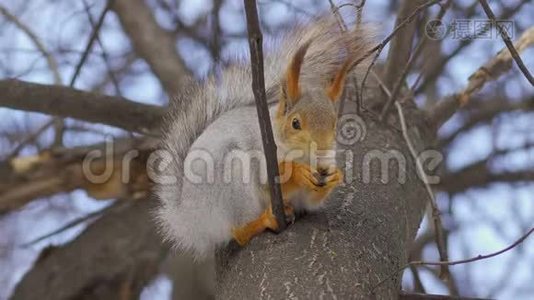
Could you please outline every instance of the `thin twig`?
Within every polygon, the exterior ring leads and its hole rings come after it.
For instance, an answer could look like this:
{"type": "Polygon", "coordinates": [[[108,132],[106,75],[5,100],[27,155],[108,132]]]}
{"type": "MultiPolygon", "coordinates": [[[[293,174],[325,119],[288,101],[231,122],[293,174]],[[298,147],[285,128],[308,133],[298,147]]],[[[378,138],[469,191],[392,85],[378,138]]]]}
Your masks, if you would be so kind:
{"type": "Polygon", "coordinates": [[[463,297],[451,295],[440,295],[434,294],[420,293],[416,293],[401,291],[399,294],[398,300],[490,300],[490,298],[483,298],[463,297]]]}
{"type": "Polygon", "coordinates": [[[223,2],[222,0],[213,0],[213,6],[211,14],[211,28],[212,32],[211,36],[211,40],[208,45],[213,59],[212,73],[217,77],[219,76],[218,72],[221,65],[221,38],[222,32],[220,26],[220,15],[223,2]]]}
{"type": "Polygon", "coordinates": [[[87,214],[83,216],[77,218],[50,232],[32,240],[20,245],[21,248],[26,248],[31,246],[44,240],[61,233],[78,225],[95,218],[102,215],[108,211],[128,206],[132,203],[128,201],[119,201],[119,202],[96,211],[87,214]]]}
{"type": "MultiPolygon", "coordinates": [[[[443,232],[442,223],[438,206],[433,192],[422,164],[409,136],[402,107],[399,102],[394,102],[398,113],[399,120],[401,124],[402,132],[403,136],[416,165],[417,170],[422,179],[429,197],[432,213],[432,217],[434,225],[435,235],[438,250],[441,261],[447,261],[448,257],[445,246],[445,236],[443,232]]],[[[449,280],[450,273],[446,265],[443,265],[439,276],[449,280]]]]}
{"type": "MultiPolygon", "coordinates": [[[[400,91],[400,89],[406,78],[412,66],[415,62],[424,47],[429,39],[428,35],[423,35],[415,49],[413,53],[410,57],[403,70],[401,74],[395,83],[392,92],[382,110],[380,116],[380,120],[383,120],[387,113],[393,101],[396,101],[397,96],[400,91]]],[[[444,4],[442,5],[440,10],[435,20],[441,21],[452,1],[453,0],[449,0],[444,4]]]]}
{"type": "MultiPolygon", "coordinates": [[[[455,49],[444,57],[435,62],[430,65],[424,61],[421,70],[428,67],[432,68],[426,74],[420,73],[411,89],[415,91],[414,94],[417,95],[424,91],[430,83],[434,82],[438,76],[442,74],[441,70],[446,66],[448,62],[459,54],[463,50],[470,46],[473,42],[486,33],[491,29],[489,26],[484,26],[481,30],[468,38],[461,40],[455,49]]],[[[531,0],[523,0],[515,6],[511,8],[505,8],[501,15],[497,18],[502,19],[508,19],[515,15],[527,3],[531,0]]],[[[467,19],[473,17],[476,11],[475,8],[478,4],[478,0],[475,0],[471,6],[465,10],[470,12],[464,17],[467,19]]]]}
{"type": "Polygon", "coordinates": [[[92,48],[92,47],[98,36],[98,33],[103,24],[105,18],[107,14],[111,7],[113,0],[108,0],[106,6],[100,15],[96,24],[93,28],[90,36],[84,51],[78,63],[75,68],[75,70],[71,78],[69,85],[70,87],[74,87],[74,85],[89,54],[92,48]]]}
{"type": "MultiPolygon", "coordinates": [[[[510,51],[504,47],[498,54],[479,68],[469,77],[467,86],[463,90],[440,101],[434,106],[429,109],[429,119],[433,121],[437,128],[438,128],[446,121],[461,107],[467,105],[472,95],[483,88],[485,84],[497,79],[512,67],[511,62],[513,58],[510,51]]],[[[519,39],[515,43],[514,49],[516,49],[520,52],[534,44],[534,27],[531,27],[524,31],[519,39]]]]}
{"type": "Polygon", "coordinates": [[[12,23],[28,36],[28,37],[33,43],[39,51],[42,53],[46,60],[54,79],[54,84],[60,85],[62,81],[59,71],[58,64],[56,60],[52,54],[47,51],[45,46],[43,45],[41,41],[30,28],[20,21],[16,16],[12,14],[4,7],[0,4],[0,14],[4,16],[8,20],[12,23]]]}
{"type": "Polygon", "coordinates": [[[534,86],[534,77],[530,73],[528,69],[524,64],[519,54],[515,48],[508,34],[504,28],[498,23],[494,14],[486,0],[479,0],[480,3],[489,19],[491,19],[494,24],[498,27],[498,30],[503,40],[510,52],[514,60],[520,69],[532,86],[534,86]]]}
{"type": "Polygon", "coordinates": [[[17,156],[23,150],[26,145],[35,141],[39,135],[40,135],[53,124],[56,120],[56,118],[52,118],[52,119],[48,121],[34,132],[27,135],[25,135],[25,137],[15,148],[8,156],[10,160],[11,159],[17,156]]]}
{"type": "Polygon", "coordinates": [[[396,26],[392,32],[379,44],[368,51],[365,56],[355,61],[352,65],[356,65],[369,57],[372,53],[376,52],[375,56],[369,66],[360,86],[360,98],[363,99],[363,92],[367,78],[371,70],[374,66],[383,49],[399,31],[408,24],[412,22],[417,15],[423,10],[431,6],[440,2],[442,0],[431,0],[417,7],[409,16],[396,26]]]}
{"type": "MultiPolygon", "coordinates": [[[[98,33],[103,23],[105,17],[113,0],[110,0],[102,13],[96,26],[94,26],[90,38],[72,76],[68,87],[73,87],[84,64],[95,40],[98,36],[98,33]]],[[[18,145],[12,153],[16,154],[20,152],[25,144],[35,139],[39,134],[43,132],[51,126],[56,124],[56,136],[54,142],[55,147],[61,145],[61,138],[64,127],[63,118],[53,117],[54,118],[37,130],[36,133],[32,134],[26,139],[18,145]]],[[[53,70],[55,79],[56,86],[61,84],[61,79],[54,59],[46,50],[35,35],[28,29],[24,30],[25,26],[15,18],[12,22],[19,22],[17,24],[34,42],[36,46],[47,58],[51,69],[53,70]]],[[[11,20],[9,12],[8,12],[0,6],[0,12],[11,20]]]]}
{"type": "MultiPolygon", "coordinates": [[[[338,23],[341,32],[345,32],[349,29],[348,28],[343,18],[339,12],[339,7],[336,7],[336,6],[332,0],[329,0],[329,1],[331,8],[332,13],[335,17],[338,23]]],[[[338,119],[342,116],[344,111],[345,103],[347,97],[342,97],[339,101],[338,112],[338,119]]],[[[357,112],[360,113],[359,106],[358,104],[357,107],[357,112]]],[[[357,94],[357,89],[356,92],[357,94]]]]}
{"type": "Polygon", "coordinates": [[[333,3],[333,0],[329,0],[330,5],[332,13],[333,13],[337,20],[342,32],[347,31],[347,27],[340,13],[339,12],[339,7],[335,7],[337,6],[333,3]]]}
{"type": "Polygon", "coordinates": [[[362,21],[362,15],[363,9],[366,3],[366,0],[361,0],[359,4],[357,5],[356,6],[357,25],[358,28],[361,25],[362,21]]]}
{"type": "Polygon", "coordinates": [[[410,266],[410,270],[414,279],[413,278],[414,284],[414,291],[417,292],[422,293],[426,293],[426,291],[419,275],[419,272],[415,266],[410,266]]]}
{"type": "Polygon", "coordinates": [[[268,108],[265,90],[263,56],[262,43],[263,39],[259,23],[256,2],[255,0],[244,0],[247,23],[248,35],[251,58],[252,80],[252,87],[255,99],[265,155],[267,164],[267,169],[271,198],[271,206],[278,224],[278,232],[283,231],[287,225],[285,220],[284,209],[280,184],[276,180],[279,176],[276,144],[275,143],[268,108]]]}
{"type": "MultiPolygon", "coordinates": [[[[96,34],[96,40],[100,47],[102,51],[102,58],[107,68],[109,77],[112,83],[115,88],[116,93],[118,96],[122,96],[119,83],[112,69],[109,56],[105,48],[102,40],[100,38],[98,31],[96,34]]],[[[97,25],[93,19],[93,17],[90,11],[90,6],[87,2],[87,0],[82,0],[85,9],[88,20],[93,29],[97,27],[97,25]]]]}
{"type": "MultiPolygon", "coordinates": [[[[32,30],[18,19],[15,15],[11,14],[6,8],[0,5],[0,13],[26,34],[36,47],[44,56],[51,71],[53,76],[53,81],[55,85],[62,85],[62,80],[57,62],[53,55],[46,50],[46,48],[32,30]]],[[[55,134],[53,144],[55,146],[61,146],[64,127],[64,119],[57,117],[53,117],[51,121],[44,127],[40,128],[38,132],[44,132],[49,127],[53,125],[55,126],[55,134]]],[[[14,152],[21,152],[17,149],[23,147],[25,143],[21,143],[14,152]]],[[[33,135],[27,140],[29,141],[33,140],[37,137],[33,135]]]]}
{"type": "Polygon", "coordinates": [[[483,255],[479,255],[471,258],[453,261],[440,261],[436,262],[424,261],[413,261],[408,263],[401,268],[397,270],[389,276],[382,280],[372,288],[374,290],[388,280],[392,278],[409,266],[419,266],[423,265],[440,266],[451,266],[455,265],[471,263],[477,261],[488,259],[499,255],[511,250],[521,244],[528,236],[534,232],[534,227],[533,227],[513,243],[505,248],[489,254],[483,255]]]}

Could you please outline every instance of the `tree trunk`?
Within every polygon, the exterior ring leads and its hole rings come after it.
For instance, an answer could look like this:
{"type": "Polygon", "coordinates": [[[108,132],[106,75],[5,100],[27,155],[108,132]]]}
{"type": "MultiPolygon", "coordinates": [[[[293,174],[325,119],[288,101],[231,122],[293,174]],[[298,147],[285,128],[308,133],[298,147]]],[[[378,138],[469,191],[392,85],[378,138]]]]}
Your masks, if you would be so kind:
{"type": "MultiPolygon", "coordinates": [[[[223,299],[281,299],[294,298],[309,299],[313,298],[342,299],[357,298],[366,299],[373,297],[380,299],[392,299],[398,297],[402,272],[392,276],[402,266],[407,262],[408,251],[418,229],[428,197],[423,184],[415,172],[415,166],[400,132],[367,116],[365,120],[367,134],[363,141],[341,149],[353,153],[352,170],[344,169],[346,177],[354,173],[354,181],[338,189],[332,196],[324,210],[303,217],[281,234],[264,234],[254,239],[243,249],[227,250],[219,255],[217,296],[223,299]],[[369,160],[377,151],[387,153],[400,152],[405,159],[405,169],[399,167],[394,159],[388,162],[388,172],[382,173],[379,159],[369,160]],[[393,278],[374,288],[377,284],[389,276],[393,278]],[[370,182],[366,183],[365,173],[370,170],[370,182]],[[381,176],[389,175],[386,183],[381,182],[381,176]],[[406,176],[406,182],[400,183],[403,171],[406,176]]],[[[420,139],[412,142],[420,146],[428,143],[420,139]]],[[[412,127],[411,131],[419,131],[412,127]]]]}
{"type": "Polygon", "coordinates": [[[136,299],[144,287],[158,272],[160,263],[166,254],[166,248],[161,245],[160,238],[155,232],[150,212],[153,208],[151,201],[145,200],[132,201],[129,205],[119,205],[114,211],[113,209],[91,225],[73,241],[62,246],[52,247],[47,251],[43,251],[32,268],[18,284],[11,298],[12,300],[73,299],[136,299]]]}

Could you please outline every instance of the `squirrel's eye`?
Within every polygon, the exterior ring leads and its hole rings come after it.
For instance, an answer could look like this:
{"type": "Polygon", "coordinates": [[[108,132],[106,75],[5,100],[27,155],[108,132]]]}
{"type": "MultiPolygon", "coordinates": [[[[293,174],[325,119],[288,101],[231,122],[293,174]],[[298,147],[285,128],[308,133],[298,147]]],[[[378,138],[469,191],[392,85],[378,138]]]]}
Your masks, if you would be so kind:
{"type": "Polygon", "coordinates": [[[300,121],[298,119],[294,118],[292,121],[292,127],[295,129],[300,130],[301,128],[300,121]]]}

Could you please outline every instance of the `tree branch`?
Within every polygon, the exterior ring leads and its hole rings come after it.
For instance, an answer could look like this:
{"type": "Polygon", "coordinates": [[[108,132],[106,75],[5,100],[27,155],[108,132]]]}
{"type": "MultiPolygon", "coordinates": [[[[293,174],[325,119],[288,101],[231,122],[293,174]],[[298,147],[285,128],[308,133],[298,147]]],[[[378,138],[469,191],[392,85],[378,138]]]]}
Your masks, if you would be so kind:
{"type": "Polygon", "coordinates": [[[468,189],[473,188],[482,187],[492,183],[503,182],[534,182],[534,171],[529,170],[525,170],[510,172],[495,173],[490,170],[487,159],[482,161],[476,162],[455,172],[442,176],[441,181],[437,188],[441,190],[446,191],[453,194],[462,192],[468,189]]]}
{"type": "MultiPolygon", "coordinates": [[[[364,141],[355,145],[340,145],[338,149],[341,156],[345,155],[345,184],[337,189],[329,199],[324,209],[301,218],[279,235],[265,233],[254,239],[244,248],[220,254],[218,266],[218,296],[222,299],[247,299],[258,297],[278,299],[295,297],[312,298],[365,299],[393,299],[398,297],[400,275],[372,295],[371,286],[405,263],[409,246],[417,231],[428,196],[416,173],[414,163],[402,137],[396,132],[385,128],[368,115],[362,114],[368,133],[364,141]],[[387,149],[400,149],[407,161],[405,173],[408,181],[403,184],[385,184],[374,175],[369,183],[363,181],[357,170],[369,167],[371,174],[381,174],[379,164],[362,165],[362,159],[370,150],[387,149]],[[240,280],[243,274],[247,274],[247,280],[240,280]]],[[[417,137],[414,141],[417,145],[426,143],[417,137]]],[[[411,122],[413,116],[409,115],[406,119],[411,122]]],[[[398,174],[393,169],[389,174],[398,174]]],[[[396,167],[386,163],[387,167],[396,167]]]]}
{"type": "Polygon", "coordinates": [[[1,14],[26,34],[36,47],[43,55],[45,57],[50,70],[52,73],[54,80],[54,84],[61,84],[62,81],[57,62],[53,55],[47,51],[46,47],[43,45],[41,41],[30,28],[23,23],[14,15],[9,12],[4,6],[0,5],[0,14],[1,14]]]}
{"type": "Polygon", "coordinates": [[[27,300],[54,299],[58,300],[75,299],[137,299],[144,286],[158,273],[159,265],[166,253],[166,247],[162,246],[160,239],[154,230],[149,212],[153,209],[151,201],[145,200],[132,201],[129,206],[111,210],[98,220],[88,226],[86,230],[72,241],[62,246],[48,248],[43,251],[31,270],[27,272],[17,286],[10,300],[27,300]]]}
{"type": "MultiPolygon", "coordinates": [[[[109,56],[103,43],[99,36],[98,31],[96,35],[96,40],[100,47],[102,51],[102,58],[107,69],[108,75],[115,88],[116,95],[121,96],[122,95],[119,83],[112,69],[112,65],[111,65],[109,56]]],[[[85,9],[88,20],[90,24],[93,28],[97,28],[100,23],[95,23],[91,14],[90,10],[90,6],[87,0],[82,0],[85,9]]],[[[106,7],[106,12],[109,11],[110,5],[110,1],[106,7]]],[[[99,18],[98,22],[101,20],[99,18]]],[[[108,0],[113,1],[115,0],[108,0]]]]}
{"type": "Polygon", "coordinates": [[[154,148],[156,141],[149,139],[125,139],[84,147],[47,151],[35,156],[14,158],[0,165],[0,214],[20,207],[33,200],[71,191],[79,188],[84,190],[92,197],[96,199],[112,199],[130,197],[135,194],[142,195],[148,192],[148,179],[146,175],[146,159],[150,150],[154,148]],[[91,160],[84,161],[90,155],[91,160]],[[91,176],[98,177],[98,182],[91,176]],[[131,156],[131,160],[124,159],[131,156]]]}
{"type": "MultiPolygon", "coordinates": [[[[435,62],[433,66],[429,65],[427,66],[431,68],[427,73],[423,81],[415,90],[416,95],[427,89],[427,87],[439,77],[447,64],[451,59],[455,57],[481,36],[488,32],[491,28],[487,26],[474,35],[466,39],[462,39],[457,47],[450,53],[444,57],[440,57],[437,62],[435,62]]],[[[506,6],[499,17],[499,20],[504,20],[512,18],[516,13],[520,11],[523,6],[527,4],[531,0],[522,0],[515,6],[511,8],[506,6]]],[[[474,16],[478,2],[475,1],[467,10],[468,11],[464,19],[468,19],[474,16]]]]}
{"type": "MultiPolygon", "coordinates": [[[[412,48],[412,43],[414,39],[416,26],[416,22],[408,22],[404,27],[400,28],[396,35],[392,38],[385,66],[384,77],[383,82],[389,90],[393,89],[395,81],[402,75],[403,67],[406,63],[409,60],[412,48]]],[[[398,27],[410,18],[413,18],[414,13],[418,11],[420,5],[423,4],[423,0],[404,0],[402,3],[396,20],[395,27],[398,27]]],[[[426,4],[425,8],[429,6],[426,4]]]]}
{"type": "Polygon", "coordinates": [[[490,300],[488,299],[479,298],[465,297],[454,296],[440,295],[427,294],[419,293],[409,293],[401,291],[399,295],[399,300],[490,300]]]}
{"type": "MultiPolygon", "coordinates": [[[[405,80],[413,64],[414,64],[420,53],[424,48],[426,44],[429,39],[429,35],[425,35],[421,38],[412,55],[409,55],[409,48],[408,50],[409,60],[405,65],[402,71],[396,79],[395,83],[392,88],[391,93],[388,97],[386,104],[384,106],[380,115],[380,119],[384,119],[393,101],[397,101],[397,96],[400,91],[402,86],[405,84],[405,80]]],[[[443,4],[435,20],[441,21],[452,1],[453,0],[447,0],[446,4],[443,4]]],[[[398,63],[400,68],[402,60],[398,63]]],[[[386,76],[390,75],[386,72],[386,76]]]]}
{"type": "Polygon", "coordinates": [[[444,148],[454,141],[457,136],[468,131],[473,128],[491,121],[496,117],[504,113],[515,111],[534,111],[534,96],[532,96],[520,101],[512,101],[505,99],[499,98],[484,100],[477,99],[477,101],[470,101],[466,108],[472,105],[473,111],[468,113],[462,126],[447,136],[442,138],[437,142],[440,149],[444,148]]]}
{"type": "MultiPolygon", "coordinates": [[[[422,178],[422,180],[429,197],[429,203],[432,210],[432,217],[435,233],[435,238],[440,260],[441,261],[448,261],[448,253],[445,245],[446,241],[439,209],[431,186],[430,185],[421,161],[420,160],[417,152],[411,141],[408,131],[402,107],[400,103],[394,102],[398,113],[404,139],[415,162],[417,171],[422,178]]],[[[445,265],[441,267],[440,276],[447,281],[452,280],[449,268],[445,265]]]]}
{"type": "MultiPolygon", "coordinates": [[[[530,234],[534,232],[534,228],[531,228],[517,240],[513,243],[505,248],[495,252],[485,255],[480,255],[471,258],[453,261],[441,261],[437,262],[425,261],[412,261],[408,263],[404,266],[396,271],[396,273],[399,273],[406,268],[410,266],[430,265],[435,266],[450,266],[462,264],[471,263],[476,261],[488,259],[499,255],[511,250],[516,247],[524,241],[530,234]]],[[[386,278],[377,284],[376,288],[377,287],[384,283],[393,277],[393,273],[391,278],[386,278]]]]}
{"type": "MultiPolygon", "coordinates": [[[[433,120],[438,128],[453,116],[459,108],[467,104],[472,94],[482,89],[485,84],[498,78],[511,68],[513,56],[507,48],[504,48],[493,58],[481,67],[469,77],[467,86],[457,94],[451,95],[440,101],[434,106],[429,109],[429,119],[433,120]]],[[[515,49],[521,52],[533,44],[534,44],[534,27],[531,27],[522,34],[515,44],[515,49]]]]}
{"type": "Polygon", "coordinates": [[[276,218],[278,225],[278,231],[282,231],[287,227],[284,212],[284,206],[282,198],[282,193],[280,184],[276,180],[279,176],[277,153],[277,147],[275,143],[272,128],[271,120],[268,108],[265,88],[264,77],[263,54],[262,46],[263,39],[259,23],[257,9],[255,0],[244,0],[249,40],[249,44],[251,56],[252,80],[252,87],[255,99],[263,146],[267,163],[268,183],[270,188],[271,202],[272,210],[276,218]]]}
{"type": "Polygon", "coordinates": [[[76,66],[69,85],[70,87],[74,87],[74,85],[88,56],[92,49],[95,41],[98,39],[98,35],[101,28],[103,24],[110,7],[114,0],[108,0],[106,5],[104,9],[101,13],[96,24],[93,27],[84,51],[77,65],[76,66]]]}
{"type": "Polygon", "coordinates": [[[527,68],[524,64],[519,54],[511,40],[506,30],[502,28],[501,24],[498,23],[494,14],[486,0],[479,0],[480,3],[489,19],[496,25],[501,36],[512,57],[518,66],[521,71],[525,76],[532,86],[534,86],[534,77],[530,73],[527,68]]]}
{"type": "MultiPolygon", "coordinates": [[[[397,19],[399,22],[395,27],[393,31],[376,46],[369,50],[366,55],[361,58],[357,60],[352,64],[353,66],[358,64],[368,57],[374,52],[376,52],[374,57],[367,69],[367,71],[363,77],[359,91],[361,92],[359,98],[363,100],[363,93],[368,76],[371,70],[375,64],[384,47],[406,26],[412,23],[416,16],[423,10],[427,8],[440,2],[440,0],[431,0],[414,8],[409,15],[401,20],[397,19]]],[[[399,63],[396,58],[393,58],[398,54],[390,54],[394,56],[391,60],[390,64],[394,64],[392,60],[395,60],[395,64],[399,63]]],[[[413,39],[413,35],[410,41],[410,52],[411,50],[411,42],[413,39]]],[[[404,45],[403,47],[403,51],[406,51],[404,45]]],[[[410,3],[406,5],[411,7],[410,3]]],[[[394,76],[391,80],[395,80],[394,76]]],[[[403,72],[400,70],[396,72],[403,72]]],[[[406,1],[407,3],[411,1],[406,1]]],[[[388,90],[390,89],[388,86],[388,90]]]]}
{"type": "Polygon", "coordinates": [[[64,117],[68,117],[90,122],[103,124],[141,133],[153,133],[158,131],[158,126],[164,114],[164,108],[130,101],[123,98],[82,91],[67,87],[45,85],[15,80],[0,80],[0,106],[20,110],[35,112],[64,117]]]}
{"type": "Polygon", "coordinates": [[[176,41],[171,33],[166,31],[159,26],[152,12],[144,0],[115,0],[112,7],[118,16],[124,31],[129,37],[137,54],[146,61],[155,75],[160,81],[163,87],[169,95],[177,94],[191,79],[188,71],[183,61],[176,51],[176,41]]]}

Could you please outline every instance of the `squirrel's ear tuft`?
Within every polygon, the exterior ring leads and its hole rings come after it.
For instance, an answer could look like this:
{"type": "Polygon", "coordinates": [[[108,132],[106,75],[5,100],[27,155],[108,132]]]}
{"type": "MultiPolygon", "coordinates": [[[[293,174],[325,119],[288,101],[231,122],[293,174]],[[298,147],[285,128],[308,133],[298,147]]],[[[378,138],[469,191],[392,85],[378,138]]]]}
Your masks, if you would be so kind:
{"type": "Polygon", "coordinates": [[[285,85],[285,93],[289,101],[293,104],[299,99],[300,93],[300,89],[299,82],[300,72],[305,55],[310,44],[310,41],[308,41],[299,48],[294,55],[290,63],[286,72],[285,85]]]}
{"type": "Polygon", "coordinates": [[[337,72],[333,79],[327,88],[327,94],[329,98],[332,102],[336,102],[341,96],[345,86],[346,78],[348,72],[349,72],[351,64],[351,60],[347,60],[343,65],[341,69],[337,72]]]}

